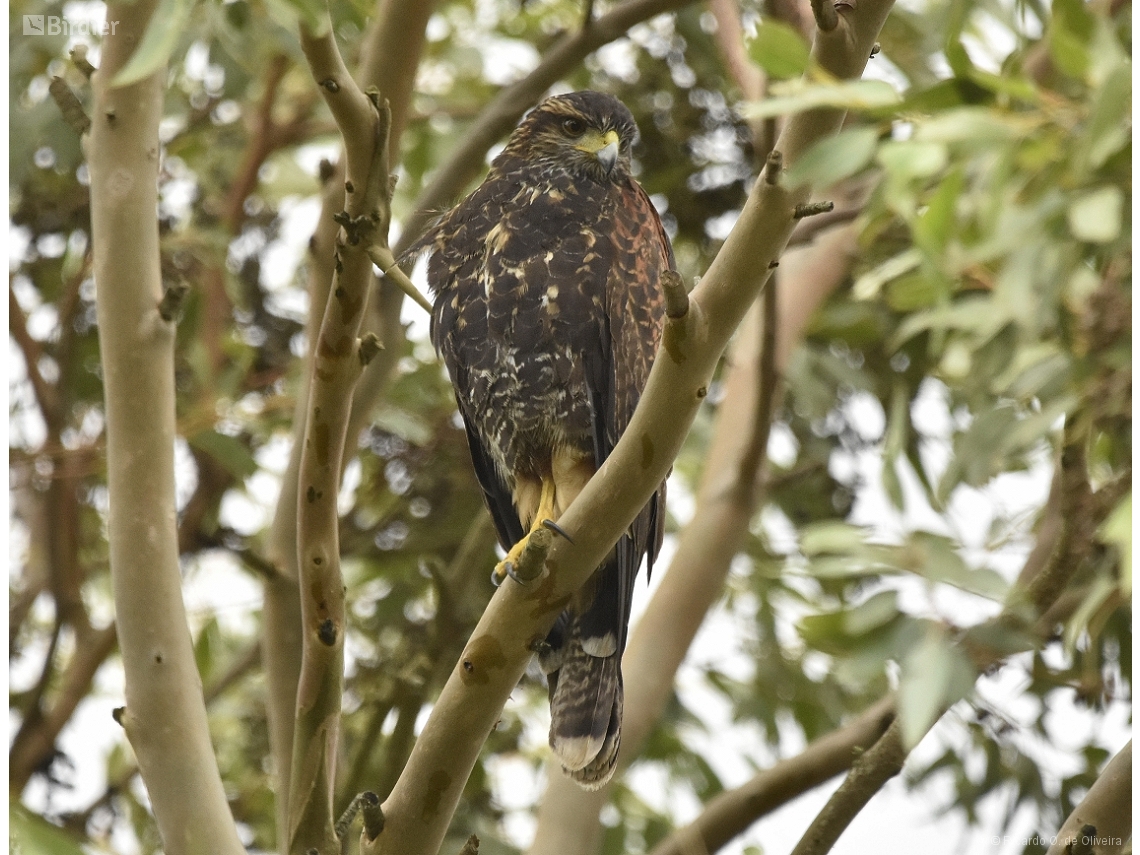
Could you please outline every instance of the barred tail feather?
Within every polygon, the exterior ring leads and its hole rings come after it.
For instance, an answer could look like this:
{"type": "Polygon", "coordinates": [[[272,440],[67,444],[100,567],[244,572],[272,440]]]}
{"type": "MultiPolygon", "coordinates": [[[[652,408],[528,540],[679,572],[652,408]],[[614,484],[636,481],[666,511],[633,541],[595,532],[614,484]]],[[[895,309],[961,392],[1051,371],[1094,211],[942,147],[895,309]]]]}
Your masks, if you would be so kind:
{"type": "Polygon", "coordinates": [[[556,680],[552,681],[550,745],[568,773],[587,789],[596,789],[608,782],[614,771],[620,736],[623,696],[619,656],[615,653],[600,658],[585,651],[575,625],[563,650],[556,680]]]}

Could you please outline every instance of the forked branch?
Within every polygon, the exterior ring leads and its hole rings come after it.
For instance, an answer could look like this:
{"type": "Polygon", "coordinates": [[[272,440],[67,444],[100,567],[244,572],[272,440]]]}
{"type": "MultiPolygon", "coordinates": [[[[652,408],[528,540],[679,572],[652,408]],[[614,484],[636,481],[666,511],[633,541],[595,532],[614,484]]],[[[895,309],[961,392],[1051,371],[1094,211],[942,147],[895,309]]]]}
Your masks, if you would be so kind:
{"type": "Polygon", "coordinates": [[[373,269],[367,249],[375,243],[385,247],[390,213],[388,139],[390,116],[387,105],[361,91],[346,69],[333,37],[331,23],[327,21],[324,36],[302,30],[301,43],[308,65],[342,133],[346,150],[345,209],[335,220],[341,225],[332,285],[314,348],[298,489],[298,560],[301,584],[302,654],[289,791],[289,853],[335,855],[341,851],[335,823],[333,797],[343,684],[345,615],[338,532],[337,500],[353,387],[363,368],[362,357],[373,347],[358,340],[373,269]]]}

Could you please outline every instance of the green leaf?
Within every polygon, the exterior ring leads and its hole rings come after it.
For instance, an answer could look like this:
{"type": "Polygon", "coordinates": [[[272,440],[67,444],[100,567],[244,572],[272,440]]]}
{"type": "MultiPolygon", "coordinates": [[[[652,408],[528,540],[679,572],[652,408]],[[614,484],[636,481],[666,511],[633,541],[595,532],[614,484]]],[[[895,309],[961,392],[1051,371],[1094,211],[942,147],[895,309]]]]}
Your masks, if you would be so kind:
{"type": "Polygon", "coordinates": [[[916,272],[904,276],[889,283],[886,296],[888,305],[896,312],[904,313],[928,307],[934,304],[947,290],[939,280],[939,277],[934,277],[921,272],[916,272]]]}
{"type": "Polygon", "coordinates": [[[839,656],[847,656],[860,647],[865,648],[882,635],[879,631],[891,625],[900,614],[897,603],[897,592],[889,589],[878,592],[856,607],[828,613],[804,616],[798,624],[799,633],[805,642],[815,649],[839,656]]]}
{"type": "Polygon", "coordinates": [[[836,521],[825,521],[805,526],[801,531],[800,540],[800,548],[804,555],[810,556],[850,552],[863,546],[866,534],[863,528],[836,521]]]}
{"type": "Polygon", "coordinates": [[[924,178],[938,174],[944,169],[949,159],[948,152],[945,145],[939,142],[909,141],[885,141],[879,148],[877,160],[892,178],[906,182],[916,178],[924,178]]]}
{"type": "Polygon", "coordinates": [[[1048,33],[1048,43],[1050,55],[1056,64],[1066,75],[1079,79],[1083,78],[1089,66],[1090,59],[1086,44],[1069,31],[1060,26],[1052,26],[1048,33]]]}
{"type": "Polygon", "coordinates": [[[1085,137],[1088,146],[1086,154],[1088,166],[1094,169],[1102,166],[1107,159],[1121,149],[1130,139],[1131,124],[1130,117],[1132,72],[1131,63],[1123,61],[1113,69],[1097,92],[1085,132],[1085,137]]]}
{"type": "Polygon", "coordinates": [[[966,656],[952,643],[945,630],[939,625],[930,623],[923,638],[902,661],[898,694],[899,715],[904,746],[908,750],[916,746],[942,714],[954,703],[971,693],[977,674],[966,656]]]}
{"type": "Polygon", "coordinates": [[[1003,576],[988,568],[971,568],[961,557],[947,538],[927,532],[920,531],[912,534],[907,543],[901,548],[905,563],[905,568],[933,582],[948,584],[961,590],[976,594],[996,602],[1003,602],[1008,591],[1008,584],[1003,576]]]}
{"type": "Polygon", "coordinates": [[[1082,633],[1089,629],[1089,625],[1095,615],[1118,587],[1116,581],[1101,574],[1095,578],[1090,585],[1082,601],[1067,623],[1064,630],[1063,641],[1066,652],[1071,656],[1075,652],[1078,641],[1082,633]]]}
{"type": "Polygon", "coordinates": [[[922,263],[922,254],[917,248],[911,247],[858,277],[853,286],[853,295],[856,299],[863,300],[873,299],[878,295],[884,284],[892,280],[912,271],[922,263]]]}
{"type": "Polygon", "coordinates": [[[860,636],[886,625],[899,614],[897,592],[893,590],[886,590],[876,593],[858,606],[847,611],[843,617],[843,630],[851,636],[860,636]]]}
{"type": "Polygon", "coordinates": [[[900,103],[900,96],[892,86],[882,81],[864,80],[824,84],[815,84],[798,79],[771,87],[774,96],[762,101],[744,105],[741,111],[743,117],[750,120],[793,114],[809,110],[828,107],[853,111],[875,110],[894,106],[900,103]]]}
{"type": "Polygon", "coordinates": [[[891,347],[896,350],[912,337],[928,330],[959,330],[971,333],[981,339],[988,339],[1008,323],[1009,316],[1005,306],[997,305],[991,299],[980,297],[964,297],[948,305],[940,305],[928,310],[916,313],[906,318],[891,337],[891,347]]]}
{"type": "Polygon", "coordinates": [[[906,386],[900,379],[893,381],[883,444],[882,480],[884,489],[896,509],[902,510],[904,506],[904,498],[897,468],[900,458],[905,452],[909,435],[911,434],[910,401],[906,386]]]}
{"type": "Polygon", "coordinates": [[[243,479],[258,471],[258,465],[251,452],[242,441],[237,438],[211,430],[205,430],[188,438],[188,442],[194,447],[211,456],[236,478],[243,479]]]}
{"type": "Polygon", "coordinates": [[[1051,57],[1063,73],[1075,78],[1083,79],[1090,65],[1089,43],[1094,29],[1094,19],[1081,0],[1055,0],[1048,35],[1048,43],[1051,57]]]}
{"type": "Polygon", "coordinates": [[[1121,556],[1121,574],[1120,583],[1124,597],[1128,599],[1131,595],[1132,561],[1132,495],[1130,491],[1116,506],[1102,525],[1099,531],[1102,541],[1117,546],[1121,556]]]}
{"type": "Polygon", "coordinates": [[[1115,186],[1104,186],[1088,192],[1077,198],[1068,209],[1067,215],[1070,231],[1076,239],[1099,244],[1109,243],[1117,238],[1121,233],[1124,202],[1124,195],[1121,189],[1115,186]]]}
{"type": "Polygon", "coordinates": [[[820,188],[825,188],[857,173],[871,162],[878,144],[878,132],[872,128],[853,128],[841,132],[835,136],[824,138],[812,146],[786,173],[786,183],[789,188],[795,188],[809,183],[820,188]]]}
{"type": "Polygon", "coordinates": [[[327,12],[327,6],[319,0],[269,0],[268,7],[271,17],[288,29],[295,31],[298,25],[305,26],[315,35],[323,35],[326,31],[330,21],[327,12]]]}
{"type": "Polygon", "coordinates": [[[11,851],[20,855],[84,855],[84,850],[71,835],[34,814],[16,802],[10,800],[9,809],[10,843],[11,851]]]}
{"type": "Polygon", "coordinates": [[[928,254],[936,257],[943,254],[951,237],[956,231],[956,208],[964,187],[965,179],[961,169],[954,169],[942,180],[936,190],[928,199],[926,208],[920,213],[912,227],[916,243],[928,254]]]}
{"type": "Polygon", "coordinates": [[[798,77],[806,71],[810,62],[810,48],[796,29],[781,21],[775,20],[765,20],[758,26],[755,38],[748,44],[750,57],[772,77],[779,79],[798,77]]]}
{"type": "Polygon", "coordinates": [[[994,388],[1003,390],[1006,395],[1027,403],[1034,399],[1050,399],[1061,392],[1072,373],[1072,358],[1068,353],[1061,350],[1055,342],[1024,346],[1014,351],[1012,360],[1005,372],[993,381],[994,388]]]}
{"type": "Polygon", "coordinates": [[[920,142],[961,143],[989,146],[998,143],[1026,139],[1040,125],[1041,119],[1034,114],[1002,113],[992,109],[980,107],[963,107],[943,112],[936,117],[918,124],[913,139],[920,142]]]}
{"type": "Polygon", "coordinates": [[[184,35],[196,0],[161,0],[155,10],[140,43],[126,64],[116,75],[112,82],[113,87],[125,86],[144,79],[165,66],[171,57],[180,37],[184,35]]]}

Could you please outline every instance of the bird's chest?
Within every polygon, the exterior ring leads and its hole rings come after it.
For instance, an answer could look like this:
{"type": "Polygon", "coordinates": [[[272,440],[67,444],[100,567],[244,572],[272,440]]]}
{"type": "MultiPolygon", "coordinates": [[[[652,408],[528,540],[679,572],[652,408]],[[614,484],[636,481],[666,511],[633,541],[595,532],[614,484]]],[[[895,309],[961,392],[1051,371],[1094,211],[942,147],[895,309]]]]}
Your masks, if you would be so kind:
{"type": "Polygon", "coordinates": [[[504,471],[541,470],[553,447],[565,446],[590,448],[592,420],[585,365],[588,352],[596,354],[600,337],[596,317],[570,316],[560,307],[556,293],[566,286],[530,283],[525,271],[518,276],[488,277],[485,293],[475,298],[470,310],[479,316],[472,325],[484,327],[486,333],[457,346],[457,372],[464,374],[469,410],[504,471]],[[510,281],[509,292],[496,288],[510,281]]]}
{"type": "Polygon", "coordinates": [[[477,235],[469,235],[465,247],[452,243],[447,292],[441,294],[435,334],[469,414],[506,469],[558,445],[590,446],[591,416],[585,362],[608,347],[605,316],[606,288],[613,260],[605,213],[594,201],[550,189],[520,194],[508,210],[477,235]],[[580,210],[585,203],[601,216],[586,222],[580,210]]]}

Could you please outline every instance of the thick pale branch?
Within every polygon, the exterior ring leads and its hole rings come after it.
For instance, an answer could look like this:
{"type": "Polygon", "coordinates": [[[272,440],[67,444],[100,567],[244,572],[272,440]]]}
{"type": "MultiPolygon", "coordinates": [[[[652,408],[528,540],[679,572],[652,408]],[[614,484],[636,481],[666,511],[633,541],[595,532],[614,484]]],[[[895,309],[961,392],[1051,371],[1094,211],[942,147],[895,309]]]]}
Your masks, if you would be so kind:
{"type": "Polygon", "coordinates": [[[136,752],[166,853],[242,853],[216,765],[181,595],[174,488],[174,328],[157,311],[162,296],[157,217],[158,127],[163,105],[164,71],[129,86],[112,88],[110,82],[137,46],[156,5],[152,0],[109,4],[106,17],[119,25],[104,41],[101,66],[92,79],[95,104],[89,150],[94,267],[106,411],[110,557],[118,636],[126,677],[126,709],[119,717],[136,752]]]}
{"type": "MultiPolygon", "coordinates": [[[[759,491],[738,489],[741,464],[749,434],[739,428],[755,414],[760,383],[760,346],[762,318],[758,302],[742,326],[729,355],[724,397],[718,411],[693,517],[682,530],[673,559],[641,620],[634,628],[622,663],[627,687],[620,763],[627,764],[639,753],[645,738],[659,719],[671,694],[675,675],[707,612],[721,595],[733,557],[737,554],[760,496],[759,491]]],[[[774,373],[779,377],[814,310],[843,282],[854,257],[856,230],[850,226],[822,236],[814,246],[786,253],[780,270],[785,287],[795,298],[779,301],[774,373]]],[[[543,799],[531,855],[591,855],[598,849],[594,838],[601,833],[598,815],[609,796],[609,788],[587,792],[570,781],[553,762],[548,767],[548,788],[543,799]]]]}
{"type": "MultiPolygon", "coordinates": [[[[85,829],[92,816],[96,811],[107,808],[112,802],[115,796],[128,787],[139,771],[137,765],[128,764],[113,778],[108,781],[106,791],[85,808],[67,817],[67,825],[79,829],[85,829]]],[[[255,644],[247,648],[246,652],[237,658],[227,671],[203,691],[203,698],[207,707],[231,686],[237,683],[260,663],[260,647],[255,644]]],[[[111,631],[113,637],[113,626],[102,632],[111,631]]]]}
{"type": "MultiPolygon", "coordinates": [[[[575,540],[555,539],[547,562],[550,573],[526,587],[508,581],[496,593],[448,681],[410,757],[407,769],[385,804],[386,827],[377,839],[363,845],[364,853],[436,853],[479,750],[526,665],[532,642],[543,638],[570,595],[598,565],[666,475],[691,424],[725,345],[769,275],[768,263],[780,255],[794,226],[793,208],[806,200],[806,190],[790,194],[779,182],[757,181],[738,223],[708,273],[694,291],[685,317],[667,322],[661,348],[640,404],[620,443],[559,522],[575,540]]],[[[891,3],[884,0],[844,12],[842,28],[824,38],[823,50],[843,53],[824,62],[853,76],[860,74],[891,3]]],[[[838,130],[842,115],[828,110],[792,120],[781,144],[787,162],[793,163],[813,142],[838,130]]]]}
{"type": "Polygon", "coordinates": [[[1066,855],[1075,852],[1082,836],[1094,838],[1085,842],[1097,853],[1114,853],[1124,851],[1124,843],[1132,837],[1132,741],[1130,741],[1111,759],[1081,802],[1065,821],[1046,855],[1066,855]],[[1089,827],[1096,830],[1090,834],[1084,831],[1089,827]]]}

